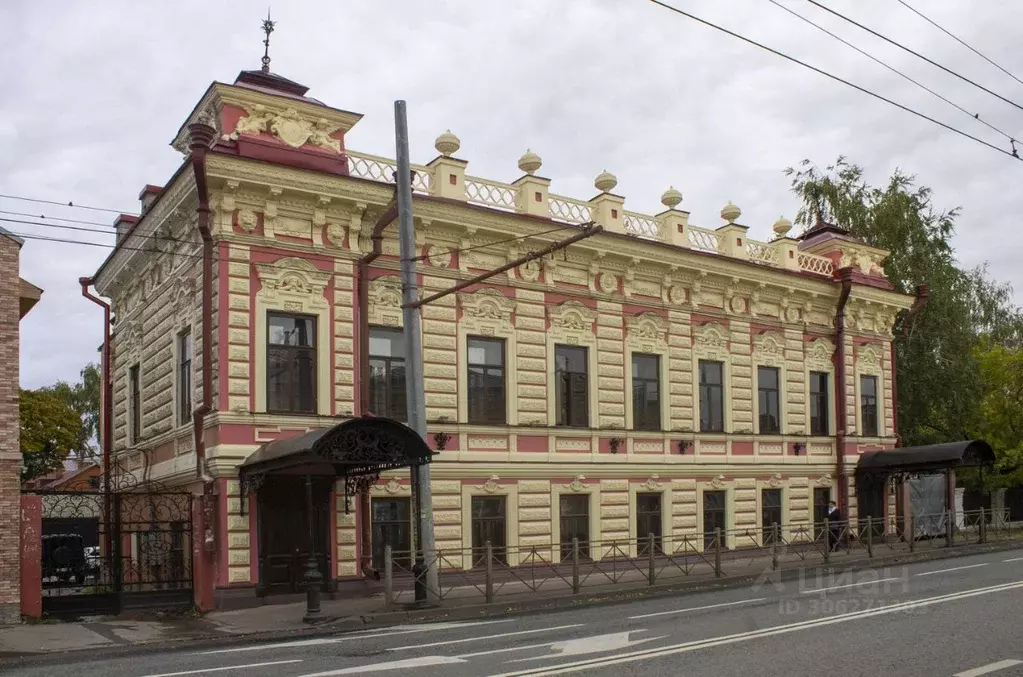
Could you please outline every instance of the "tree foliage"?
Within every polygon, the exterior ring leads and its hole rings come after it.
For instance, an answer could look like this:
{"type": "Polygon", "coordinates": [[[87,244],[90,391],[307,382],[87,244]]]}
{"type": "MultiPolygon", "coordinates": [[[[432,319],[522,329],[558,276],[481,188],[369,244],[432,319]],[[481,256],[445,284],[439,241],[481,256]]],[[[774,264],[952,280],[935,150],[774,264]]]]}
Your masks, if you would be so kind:
{"type": "Polygon", "coordinates": [[[71,384],[65,381],[60,381],[41,390],[52,394],[80,414],[82,421],[81,437],[74,448],[81,458],[93,456],[97,453],[96,441],[99,431],[100,388],[101,378],[98,365],[90,363],[80,371],[80,382],[71,384]]]}
{"type": "MultiPolygon", "coordinates": [[[[824,171],[809,161],[785,171],[802,203],[795,222],[808,227],[820,219],[837,224],[869,244],[892,252],[884,264],[885,273],[898,291],[911,294],[916,284],[928,284],[931,290],[928,304],[908,328],[905,336],[896,331],[896,368],[900,433],[907,446],[975,438],[983,431],[990,432],[990,412],[981,404],[994,387],[981,363],[992,356],[976,350],[981,341],[1009,349],[1023,347],[1023,318],[1012,302],[1012,289],[989,278],[985,266],[966,271],[959,268],[952,242],[959,209],[940,210],[933,205],[931,189],[916,184],[915,177],[896,170],[884,186],[872,186],[865,180],[863,170],[841,157],[824,171]]],[[[1018,413],[1023,403],[1018,399],[1008,405],[1018,413]]]]}
{"type": "Polygon", "coordinates": [[[980,368],[982,380],[987,387],[983,398],[980,403],[980,419],[979,436],[996,449],[998,458],[994,475],[987,475],[991,482],[985,481],[987,488],[1007,487],[1023,484],[1023,349],[1012,349],[985,339],[975,348],[974,353],[980,368]]]}
{"type": "Polygon", "coordinates": [[[78,449],[82,439],[84,426],[81,414],[50,389],[20,390],[20,446],[23,460],[22,481],[28,480],[60,469],[64,460],[70,452],[78,449]]]}

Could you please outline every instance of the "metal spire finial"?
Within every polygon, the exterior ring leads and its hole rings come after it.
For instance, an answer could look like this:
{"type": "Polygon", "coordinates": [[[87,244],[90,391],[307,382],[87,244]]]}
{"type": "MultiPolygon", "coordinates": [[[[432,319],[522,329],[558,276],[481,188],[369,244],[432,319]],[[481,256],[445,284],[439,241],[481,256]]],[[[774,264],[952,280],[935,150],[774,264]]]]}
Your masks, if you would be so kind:
{"type": "Polygon", "coordinates": [[[269,56],[269,49],[270,35],[274,30],[275,22],[270,19],[270,11],[268,7],[267,17],[262,23],[262,29],[266,36],[263,42],[265,47],[264,54],[262,58],[262,72],[267,74],[271,71],[269,67],[271,60],[269,56]]]}

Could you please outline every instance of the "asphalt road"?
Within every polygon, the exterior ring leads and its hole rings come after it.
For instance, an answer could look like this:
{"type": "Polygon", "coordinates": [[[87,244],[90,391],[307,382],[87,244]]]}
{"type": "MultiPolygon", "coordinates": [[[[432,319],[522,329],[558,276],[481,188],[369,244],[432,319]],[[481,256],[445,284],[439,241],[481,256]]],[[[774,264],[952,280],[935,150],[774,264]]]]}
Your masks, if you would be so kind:
{"type": "Polygon", "coordinates": [[[503,619],[406,626],[319,638],[245,645],[232,644],[218,650],[181,650],[113,658],[77,659],[60,664],[0,668],[8,677],[40,677],[63,673],[77,677],[184,677],[192,675],[220,677],[327,677],[346,675],[393,675],[403,677],[523,677],[531,675],[590,675],[601,677],[700,675],[919,675],[929,677],[1023,676],[1023,550],[936,561],[778,584],[766,581],[750,587],[503,619]]]}

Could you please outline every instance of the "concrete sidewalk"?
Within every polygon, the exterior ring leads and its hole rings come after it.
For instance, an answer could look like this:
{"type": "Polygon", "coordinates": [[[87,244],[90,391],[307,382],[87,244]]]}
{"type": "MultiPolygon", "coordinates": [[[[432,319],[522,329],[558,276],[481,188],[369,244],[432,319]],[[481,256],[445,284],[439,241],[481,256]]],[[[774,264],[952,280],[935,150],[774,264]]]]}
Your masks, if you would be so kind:
{"type": "MultiPolygon", "coordinates": [[[[233,642],[255,642],[335,634],[368,628],[441,620],[465,620],[503,614],[535,612],[646,597],[677,594],[720,587],[747,586],[772,571],[767,557],[762,565],[755,561],[738,568],[735,562],[723,562],[724,577],[716,578],[711,570],[651,585],[641,580],[623,580],[617,584],[586,586],[577,596],[553,589],[500,596],[489,606],[477,595],[451,596],[438,607],[418,609],[402,608],[385,611],[382,595],[338,600],[323,600],[321,619],[315,625],[304,622],[305,602],[210,613],[202,617],[170,617],[150,619],[100,618],[65,623],[45,622],[0,627],[0,660],[41,656],[58,656],[64,652],[89,651],[98,655],[178,647],[184,644],[197,647],[233,642]]],[[[878,552],[870,559],[863,550],[833,555],[830,564],[799,560],[782,562],[774,575],[787,580],[818,573],[882,567],[1021,547],[1022,541],[1014,540],[978,545],[961,545],[950,548],[919,549],[915,552],[878,552]]]]}

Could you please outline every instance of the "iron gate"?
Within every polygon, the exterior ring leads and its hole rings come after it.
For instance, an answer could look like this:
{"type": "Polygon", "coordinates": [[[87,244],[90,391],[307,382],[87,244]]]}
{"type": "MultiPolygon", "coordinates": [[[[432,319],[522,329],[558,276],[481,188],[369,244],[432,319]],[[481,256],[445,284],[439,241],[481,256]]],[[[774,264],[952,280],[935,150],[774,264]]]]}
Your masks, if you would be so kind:
{"type": "Polygon", "coordinates": [[[44,614],[60,617],[115,614],[130,609],[162,610],[190,608],[193,603],[192,530],[192,494],[182,493],[133,491],[106,495],[101,492],[36,492],[42,502],[42,604],[44,614]]]}

